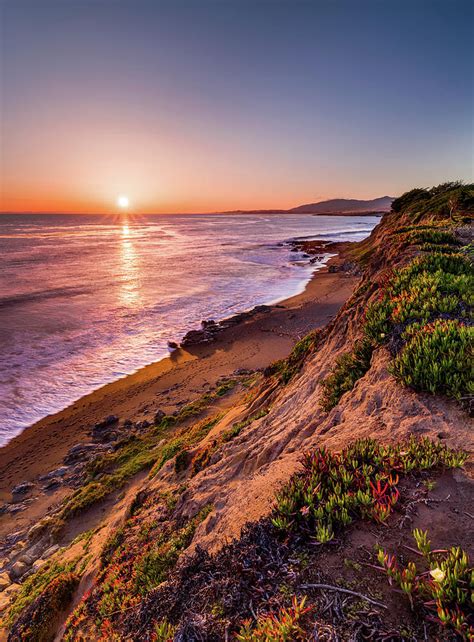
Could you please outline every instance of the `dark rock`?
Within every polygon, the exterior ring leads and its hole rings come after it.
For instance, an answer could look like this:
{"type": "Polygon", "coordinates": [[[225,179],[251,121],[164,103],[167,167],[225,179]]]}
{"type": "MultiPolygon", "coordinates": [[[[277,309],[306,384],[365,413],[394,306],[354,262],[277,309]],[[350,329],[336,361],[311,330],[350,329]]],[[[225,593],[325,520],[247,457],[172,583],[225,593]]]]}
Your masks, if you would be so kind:
{"type": "Polygon", "coordinates": [[[156,424],[160,423],[165,416],[167,414],[162,411],[161,409],[157,410],[154,416],[154,421],[156,424]]]}
{"type": "Polygon", "coordinates": [[[331,273],[335,273],[339,271],[339,270],[338,266],[334,265],[330,265],[328,268],[328,272],[331,273]]]}
{"type": "Polygon", "coordinates": [[[201,321],[201,327],[204,329],[210,328],[217,325],[215,321],[213,320],[205,320],[201,321]]]}
{"type": "Polygon", "coordinates": [[[22,497],[28,493],[34,488],[34,483],[27,481],[25,481],[12,488],[11,494],[12,492],[13,501],[17,500],[22,497]]]}
{"type": "Polygon", "coordinates": [[[243,368],[239,368],[234,371],[234,375],[238,376],[243,375],[248,375],[252,374],[252,370],[247,369],[243,368]]]}
{"type": "Polygon", "coordinates": [[[118,423],[119,419],[116,415],[110,415],[100,422],[96,423],[94,427],[96,429],[103,429],[116,423],[118,423]]]}
{"type": "Polygon", "coordinates": [[[90,458],[100,450],[100,446],[96,444],[90,443],[79,443],[71,448],[68,453],[64,459],[64,463],[67,464],[74,463],[86,460],[90,458]]]}
{"type": "Polygon", "coordinates": [[[135,426],[137,430],[142,430],[146,429],[152,425],[148,420],[144,420],[140,422],[136,422],[135,426]]]}
{"type": "Polygon", "coordinates": [[[123,422],[123,426],[127,428],[129,428],[133,426],[133,422],[129,419],[127,419],[123,422]]]}
{"type": "Polygon", "coordinates": [[[58,478],[50,478],[43,486],[43,490],[52,490],[58,487],[62,484],[62,480],[58,478]]]}
{"type": "Polygon", "coordinates": [[[181,343],[181,346],[185,347],[203,343],[208,343],[214,341],[215,338],[213,333],[207,329],[205,330],[192,330],[187,333],[184,337],[181,343]]]}
{"type": "Polygon", "coordinates": [[[14,580],[21,578],[28,569],[28,566],[23,562],[18,561],[13,564],[13,565],[10,570],[10,577],[13,581],[14,580]]]}
{"type": "Polygon", "coordinates": [[[39,482],[40,481],[46,481],[53,478],[59,477],[61,478],[65,476],[70,470],[71,469],[67,466],[62,466],[44,475],[38,477],[39,482]]]}
{"type": "Polygon", "coordinates": [[[167,343],[168,347],[169,348],[173,350],[178,348],[179,346],[176,342],[172,341],[168,341],[167,343]]]}

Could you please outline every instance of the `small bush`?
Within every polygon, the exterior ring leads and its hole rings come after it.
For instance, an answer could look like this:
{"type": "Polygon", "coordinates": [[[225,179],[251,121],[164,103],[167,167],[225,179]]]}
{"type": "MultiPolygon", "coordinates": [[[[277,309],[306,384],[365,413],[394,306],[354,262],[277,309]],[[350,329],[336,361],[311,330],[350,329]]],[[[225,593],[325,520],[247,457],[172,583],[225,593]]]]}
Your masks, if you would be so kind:
{"type": "Polygon", "coordinates": [[[69,605],[79,581],[79,576],[71,572],[62,572],[49,582],[13,625],[9,639],[37,642],[46,642],[52,639],[53,628],[58,617],[69,605]]]}
{"type": "Polygon", "coordinates": [[[271,642],[299,641],[303,642],[308,639],[307,635],[301,625],[303,618],[312,609],[305,606],[306,600],[304,596],[299,602],[294,596],[291,608],[283,608],[276,614],[272,614],[260,616],[254,625],[251,620],[245,622],[236,637],[239,642],[260,642],[264,641],[271,642]]]}
{"type": "Polygon", "coordinates": [[[385,446],[371,439],[358,440],[338,454],[321,448],[305,455],[303,461],[303,471],[293,476],[290,481],[276,497],[276,505],[272,520],[274,526],[283,531],[299,531],[314,537],[321,543],[329,542],[337,531],[349,525],[354,519],[367,517],[378,522],[386,522],[399,496],[399,474],[435,468],[462,466],[467,456],[465,453],[452,451],[440,442],[433,442],[427,439],[418,440],[412,437],[407,443],[385,446]]]}
{"type": "Polygon", "coordinates": [[[427,532],[415,529],[413,535],[422,560],[422,569],[412,562],[402,566],[394,556],[381,549],[378,554],[378,560],[388,577],[390,583],[395,582],[408,597],[413,608],[413,599],[417,599],[420,603],[419,607],[427,609],[431,617],[436,616],[441,625],[453,629],[465,640],[471,639],[474,632],[469,624],[474,614],[471,596],[473,577],[473,573],[467,553],[457,546],[445,551],[432,551],[427,532]]]}
{"type": "Polygon", "coordinates": [[[424,326],[413,335],[393,363],[392,372],[404,384],[418,390],[445,394],[452,397],[459,398],[474,393],[474,373],[473,362],[474,328],[466,326],[454,320],[438,320],[433,323],[424,326]]]}
{"type": "Polygon", "coordinates": [[[352,389],[357,381],[368,371],[374,347],[372,341],[365,339],[356,343],[352,352],[343,354],[336,359],[336,364],[332,372],[327,378],[322,381],[323,393],[321,404],[322,408],[327,411],[333,408],[337,404],[344,393],[352,389]]]}

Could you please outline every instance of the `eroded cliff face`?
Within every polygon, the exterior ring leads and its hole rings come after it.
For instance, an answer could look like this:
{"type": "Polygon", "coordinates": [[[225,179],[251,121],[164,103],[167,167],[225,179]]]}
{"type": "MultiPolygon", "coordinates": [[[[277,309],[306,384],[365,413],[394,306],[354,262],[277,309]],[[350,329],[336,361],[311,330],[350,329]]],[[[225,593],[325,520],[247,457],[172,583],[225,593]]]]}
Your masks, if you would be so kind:
{"type": "MultiPolygon", "coordinates": [[[[369,239],[347,251],[346,268],[361,275],[355,294],[326,328],[309,338],[289,360],[258,376],[247,393],[197,441],[166,462],[155,474],[137,479],[120,503],[120,512],[111,512],[80,554],[83,564],[67,570],[74,575],[67,598],[58,598],[59,614],[43,638],[23,636],[41,605],[41,595],[22,611],[9,639],[48,639],[52,634],[68,640],[103,639],[213,640],[231,639],[243,617],[255,618],[268,605],[281,606],[274,594],[281,595],[296,571],[280,577],[279,573],[291,565],[292,555],[303,555],[297,543],[277,544],[269,521],[265,521],[274,506],[276,493],[301,467],[302,453],[324,447],[337,453],[357,439],[368,438],[395,444],[411,436],[426,437],[455,449],[474,451],[472,424],[465,401],[411,389],[391,373],[394,359],[400,348],[400,327],[392,340],[372,342],[361,371],[331,409],[326,406],[327,383],[344,354],[352,354],[358,342],[364,341],[368,307],[383,296],[395,273],[428,251],[419,243],[411,243],[406,235],[425,228],[448,229],[457,241],[451,252],[463,252],[471,232],[467,219],[472,203],[472,188],[458,205],[447,198],[428,207],[429,198],[401,204],[399,210],[386,215],[369,239]],[[186,591],[205,591],[202,577],[206,568],[210,585],[227,561],[240,569],[247,564],[253,582],[263,582],[251,599],[242,584],[238,591],[228,578],[207,597],[208,604],[186,609],[186,591]],[[254,568],[265,561],[272,574],[254,568]],[[239,540],[246,523],[261,523],[246,530],[243,539],[239,540]],[[148,553],[145,569],[140,558],[144,549],[148,553]],[[271,590],[269,577],[275,577],[275,586],[271,590]],[[64,616],[73,612],[66,624],[64,616]],[[232,593],[234,602],[225,600],[232,593]]],[[[320,618],[319,639],[378,639],[387,629],[374,624],[373,637],[357,637],[345,614],[340,629],[320,618]]],[[[341,566],[354,547],[373,545],[378,537],[365,540],[364,529],[357,526],[342,544],[338,562],[323,552],[322,559],[328,568],[341,566]]],[[[447,484],[457,507],[472,498],[468,464],[465,471],[439,485],[447,484]]],[[[468,531],[469,517],[444,513],[442,508],[434,520],[443,518],[450,527],[468,531]]],[[[410,622],[413,630],[405,635],[399,631],[392,639],[416,639],[416,622],[410,622]]],[[[70,550],[58,553],[57,562],[75,559],[70,550]]],[[[419,480],[410,487],[409,495],[416,503],[419,480]]],[[[409,611],[395,611],[390,625],[399,617],[410,617],[409,611]]],[[[410,523],[398,535],[408,541],[410,523]]],[[[273,639],[310,639],[297,631],[293,637],[273,639]]],[[[431,515],[422,515],[420,525],[433,520],[431,515]]],[[[321,606],[315,597],[314,608],[321,606]]],[[[327,612],[333,615],[334,603],[327,612]]]]}

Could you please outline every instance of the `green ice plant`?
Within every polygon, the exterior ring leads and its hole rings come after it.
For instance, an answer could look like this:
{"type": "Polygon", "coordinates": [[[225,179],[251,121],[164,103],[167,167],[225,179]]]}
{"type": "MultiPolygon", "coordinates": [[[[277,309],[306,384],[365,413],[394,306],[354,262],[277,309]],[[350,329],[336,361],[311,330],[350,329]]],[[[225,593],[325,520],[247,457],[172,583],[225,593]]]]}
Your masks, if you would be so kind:
{"type": "Polygon", "coordinates": [[[474,572],[466,552],[459,547],[453,547],[448,550],[432,551],[427,531],[414,529],[413,536],[421,556],[424,569],[418,568],[414,562],[408,562],[407,566],[402,566],[395,556],[381,549],[378,553],[378,562],[388,577],[390,584],[395,583],[407,594],[413,607],[414,599],[420,600],[429,613],[437,616],[439,623],[445,627],[453,629],[464,639],[471,640],[474,635],[474,630],[469,623],[474,615],[473,604],[474,572]]]}
{"type": "Polygon", "coordinates": [[[301,621],[311,608],[306,606],[306,597],[303,597],[299,602],[295,596],[292,601],[292,606],[288,608],[281,608],[277,614],[260,615],[254,623],[250,620],[244,622],[240,630],[235,639],[240,642],[276,642],[303,641],[308,639],[301,625],[301,621]]]}
{"type": "Polygon", "coordinates": [[[412,437],[407,441],[394,445],[384,445],[372,439],[362,439],[354,442],[340,453],[332,453],[323,448],[304,454],[302,472],[295,474],[276,496],[276,505],[272,515],[272,524],[281,532],[302,532],[322,543],[329,541],[340,531],[356,519],[365,518],[386,524],[399,497],[399,485],[400,475],[419,471],[461,466],[466,458],[466,453],[449,449],[443,443],[412,437]]]}

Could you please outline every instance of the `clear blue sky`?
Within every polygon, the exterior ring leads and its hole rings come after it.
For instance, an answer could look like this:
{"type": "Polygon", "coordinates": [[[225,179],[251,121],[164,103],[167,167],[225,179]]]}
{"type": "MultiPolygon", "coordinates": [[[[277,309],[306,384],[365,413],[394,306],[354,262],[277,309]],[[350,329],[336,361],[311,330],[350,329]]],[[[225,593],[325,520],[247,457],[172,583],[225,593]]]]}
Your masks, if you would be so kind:
{"type": "Polygon", "coordinates": [[[337,196],[369,198],[458,178],[471,181],[473,174],[473,2],[469,0],[372,0],[334,1],[206,0],[165,2],[137,0],[1,0],[2,40],[2,210],[96,210],[107,209],[117,193],[125,193],[143,211],[188,211],[260,207],[284,207],[337,196]]]}

